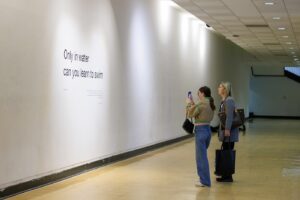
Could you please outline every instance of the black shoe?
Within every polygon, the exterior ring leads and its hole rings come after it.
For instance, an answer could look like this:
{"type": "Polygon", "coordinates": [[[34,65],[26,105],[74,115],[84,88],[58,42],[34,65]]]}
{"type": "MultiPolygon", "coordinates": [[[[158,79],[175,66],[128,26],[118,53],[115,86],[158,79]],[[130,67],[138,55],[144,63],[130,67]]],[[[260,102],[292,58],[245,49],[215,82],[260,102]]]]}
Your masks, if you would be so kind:
{"type": "Polygon", "coordinates": [[[233,182],[233,179],[231,175],[230,177],[226,177],[216,178],[216,181],[219,182],[233,182]]]}

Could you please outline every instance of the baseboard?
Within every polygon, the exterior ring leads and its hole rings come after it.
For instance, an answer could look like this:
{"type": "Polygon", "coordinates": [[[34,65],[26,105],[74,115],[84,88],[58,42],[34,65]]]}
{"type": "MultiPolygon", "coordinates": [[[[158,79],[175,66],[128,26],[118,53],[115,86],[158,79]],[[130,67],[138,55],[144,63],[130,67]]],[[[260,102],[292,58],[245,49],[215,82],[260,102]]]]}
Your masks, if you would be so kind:
{"type": "Polygon", "coordinates": [[[149,151],[153,150],[169,145],[182,141],[189,138],[194,137],[191,135],[187,135],[185,136],[166,141],[146,147],[114,156],[100,160],[70,169],[59,173],[53,174],[37,179],[11,186],[4,189],[0,190],[0,199],[7,198],[28,191],[39,188],[40,187],[58,182],[79,174],[83,173],[96,168],[116,162],[120,161],[139,155],[143,154],[149,151]]]}
{"type": "Polygon", "coordinates": [[[300,116],[277,116],[263,115],[253,115],[253,118],[262,118],[277,119],[300,119],[300,116]]]}

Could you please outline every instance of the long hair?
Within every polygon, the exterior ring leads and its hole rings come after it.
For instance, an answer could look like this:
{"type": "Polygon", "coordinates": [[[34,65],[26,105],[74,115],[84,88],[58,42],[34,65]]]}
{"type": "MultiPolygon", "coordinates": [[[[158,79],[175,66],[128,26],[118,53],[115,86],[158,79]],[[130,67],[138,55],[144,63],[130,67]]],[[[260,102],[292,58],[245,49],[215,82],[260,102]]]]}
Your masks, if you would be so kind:
{"type": "Polygon", "coordinates": [[[204,96],[210,99],[210,106],[213,111],[214,109],[215,111],[216,107],[214,104],[214,100],[211,95],[211,91],[209,87],[205,86],[203,88],[202,86],[199,90],[200,92],[204,94],[204,96]]]}
{"type": "Polygon", "coordinates": [[[221,82],[221,85],[223,85],[226,91],[227,96],[232,96],[232,90],[231,83],[229,82],[221,82]]]}

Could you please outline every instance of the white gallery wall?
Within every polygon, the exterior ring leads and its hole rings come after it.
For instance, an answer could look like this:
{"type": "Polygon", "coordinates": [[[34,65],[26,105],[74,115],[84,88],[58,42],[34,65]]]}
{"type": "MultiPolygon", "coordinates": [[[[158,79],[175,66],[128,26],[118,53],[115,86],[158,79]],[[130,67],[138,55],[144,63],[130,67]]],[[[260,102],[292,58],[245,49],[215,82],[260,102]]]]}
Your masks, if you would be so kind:
{"type": "MultiPolygon", "coordinates": [[[[186,135],[181,126],[184,119],[185,98],[188,91],[192,89],[195,99],[197,90],[200,86],[207,85],[212,88],[217,105],[221,102],[217,94],[217,88],[220,81],[227,80],[233,83],[234,94],[238,107],[243,107],[248,114],[250,66],[252,58],[244,51],[221,36],[208,29],[199,21],[173,6],[166,0],[76,0],[51,0],[46,1],[32,0],[0,0],[0,7],[0,139],[0,188],[24,182],[58,172],[101,159],[186,135]]],[[[217,125],[217,118],[211,124],[217,125]]]]}
{"type": "Polygon", "coordinates": [[[286,77],[252,77],[250,83],[250,89],[251,87],[250,94],[251,98],[250,99],[250,112],[252,112],[256,115],[265,116],[272,116],[295,117],[300,117],[300,84],[293,80],[286,77]]]}

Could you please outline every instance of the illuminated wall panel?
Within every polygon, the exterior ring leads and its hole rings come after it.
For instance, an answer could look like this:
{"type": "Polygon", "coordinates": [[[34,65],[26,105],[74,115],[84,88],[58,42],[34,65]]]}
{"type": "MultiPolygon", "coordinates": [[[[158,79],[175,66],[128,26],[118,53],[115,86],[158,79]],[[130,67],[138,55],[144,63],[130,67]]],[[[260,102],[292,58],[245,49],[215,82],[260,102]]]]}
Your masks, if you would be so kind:
{"type": "MultiPolygon", "coordinates": [[[[249,57],[247,53],[211,30],[206,29],[204,24],[168,0],[104,0],[80,1],[64,0],[41,1],[1,0],[0,5],[0,64],[1,68],[0,79],[1,83],[0,126],[0,188],[20,183],[75,167],[83,164],[186,135],[181,127],[185,114],[185,98],[188,90],[192,90],[195,97],[198,88],[203,85],[211,86],[217,105],[221,101],[217,95],[217,85],[224,80],[232,81],[238,106],[248,109],[248,87],[249,73],[247,61],[249,57]]],[[[217,123],[216,118],[212,125],[217,123]]]]}

